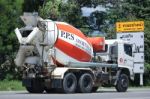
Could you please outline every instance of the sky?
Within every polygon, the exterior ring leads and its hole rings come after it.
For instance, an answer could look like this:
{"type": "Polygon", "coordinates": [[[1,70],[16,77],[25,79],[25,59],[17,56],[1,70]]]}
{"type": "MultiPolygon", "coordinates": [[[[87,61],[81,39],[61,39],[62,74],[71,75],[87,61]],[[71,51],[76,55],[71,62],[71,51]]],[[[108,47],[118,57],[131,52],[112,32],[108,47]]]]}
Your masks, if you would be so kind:
{"type": "Polygon", "coordinates": [[[106,9],[107,8],[105,8],[100,5],[95,8],[91,7],[83,7],[81,8],[82,12],[82,15],[87,17],[90,16],[91,13],[95,11],[104,11],[105,13],[106,9]]]}

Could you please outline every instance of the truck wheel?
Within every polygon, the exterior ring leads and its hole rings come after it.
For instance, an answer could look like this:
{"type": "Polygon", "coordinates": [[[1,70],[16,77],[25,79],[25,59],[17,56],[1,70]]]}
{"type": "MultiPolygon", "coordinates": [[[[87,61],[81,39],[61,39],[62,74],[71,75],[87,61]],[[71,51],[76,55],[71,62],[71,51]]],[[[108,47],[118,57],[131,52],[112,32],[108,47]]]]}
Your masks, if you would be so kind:
{"type": "Polygon", "coordinates": [[[93,85],[93,81],[92,76],[88,73],[86,73],[82,75],[81,76],[79,80],[79,84],[80,92],[85,93],[90,93],[92,91],[93,85]]]}
{"type": "Polygon", "coordinates": [[[77,85],[77,81],[76,76],[72,73],[67,73],[64,78],[63,81],[63,91],[66,93],[74,93],[76,89],[77,85]]]}
{"type": "Polygon", "coordinates": [[[30,93],[43,93],[44,89],[44,88],[41,81],[37,80],[33,79],[35,80],[31,80],[32,85],[30,86],[32,87],[26,87],[27,91],[30,93]]]}
{"type": "Polygon", "coordinates": [[[55,93],[56,91],[57,90],[53,88],[49,89],[45,88],[46,93],[55,93]]]}
{"type": "Polygon", "coordinates": [[[117,91],[120,92],[126,92],[128,88],[129,82],[128,76],[125,74],[121,74],[119,77],[118,82],[117,80],[117,85],[115,86],[117,91]]]}
{"type": "Polygon", "coordinates": [[[96,92],[97,91],[99,87],[93,87],[92,90],[92,92],[96,92]]]}

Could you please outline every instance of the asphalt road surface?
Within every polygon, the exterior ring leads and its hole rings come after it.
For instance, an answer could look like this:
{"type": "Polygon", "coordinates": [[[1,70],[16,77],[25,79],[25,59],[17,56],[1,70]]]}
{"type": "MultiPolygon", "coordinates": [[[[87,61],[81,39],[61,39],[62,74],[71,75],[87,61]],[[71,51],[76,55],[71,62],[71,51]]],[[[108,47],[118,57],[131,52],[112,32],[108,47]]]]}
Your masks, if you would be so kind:
{"type": "Polygon", "coordinates": [[[130,88],[127,92],[121,93],[115,91],[115,89],[111,88],[101,88],[95,93],[83,93],[85,94],[81,93],[71,94],[53,93],[49,94],[45,93],[41,94],[29,94],[28,92],[24,91],[0,91],[0,99],[150,99],[150,88],[130,88]]]}

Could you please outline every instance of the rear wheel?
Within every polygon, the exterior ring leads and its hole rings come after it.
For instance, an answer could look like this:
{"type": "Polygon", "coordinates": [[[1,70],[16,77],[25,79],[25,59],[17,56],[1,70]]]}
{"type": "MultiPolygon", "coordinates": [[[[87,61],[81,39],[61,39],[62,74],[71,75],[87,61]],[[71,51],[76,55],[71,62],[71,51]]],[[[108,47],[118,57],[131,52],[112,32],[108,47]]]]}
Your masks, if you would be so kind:
{"type": "Polygon", "coordinates": [[[44,89],[43,84],[42,86],[42,81],[37,79],[32,79],[31,82],[31,86],[30,87],[26,86],[27,91],[30,93],[43,93],[44,89]]]}
{"type": "Polygon", "coordinates": [[[99,87],[93,87],[92,90],[92,92],[96,92],[97,91],[99,87]]]}
{"type": "Polygon", "coordinates": [[[77,81],[76,76],[72,73],[67,73],[64,78],[63,81],[63,91],[66,93],[74,93],[76,89],[77,85],[77,81]]]}
{"type": "Polygon", "coordinates": [[[82,75],[81,76],[79,80],[79,84],[80,92],[84,93],[88,93],[92,91],[93,85],[93,81],[92,76],[88,73],[86,73],[82,75]]]}
{"type": "Polygon", "coordinates": [[[117,91],[120,92],[126,92],[128,88],[129,82],[128,76],[125,74],[121,74],[119,77],[118,82],[117,80],[117,85],[115,86],[117,91]]]}
{"type": "Polygon", "coordinates": [[[53,88],[47,89],[49,88],[45,88],[46,93],[55,93],[56,91],[57,90],[53,88]]]}

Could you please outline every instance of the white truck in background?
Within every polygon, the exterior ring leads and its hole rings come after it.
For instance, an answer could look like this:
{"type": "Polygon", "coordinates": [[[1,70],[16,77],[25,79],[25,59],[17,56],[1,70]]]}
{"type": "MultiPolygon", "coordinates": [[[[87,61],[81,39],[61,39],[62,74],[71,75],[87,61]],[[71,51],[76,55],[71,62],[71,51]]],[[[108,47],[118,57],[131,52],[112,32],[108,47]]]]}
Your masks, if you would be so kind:
{"type": "MultiPolygon", "coordinates": [[[[35,15],[29,13],[25,13],[22,19],[26,25],[26,26],[20,29],[16,28],[15,32],[20,44],[19,50],[15,60],[16,65],[21,67],[23,71],[22,81],[28,92],[33,93],[41,93],[44,91],[48,92],[61,91],[68,93],[82,92],[83,93],[94,92],[101,86],[106,84],[108,85],[115,86],[118,92],[123,92],[127,91],[129,83],[129,79],[134,80],[133,64],[132,45],[128,42],[121,40],[106,40],[102,38],[98,38],[98,40],[105,40],[103,41],[97,42],[96,44],[88,40],[79,30],[68,24],[63,22],[55,22],[51,20],[45,20],[35,15]],[[95,46],[99,49],[95,52],[95,46]]],[[[97,39],[89,38],[95,41],[97,39]]]]}

